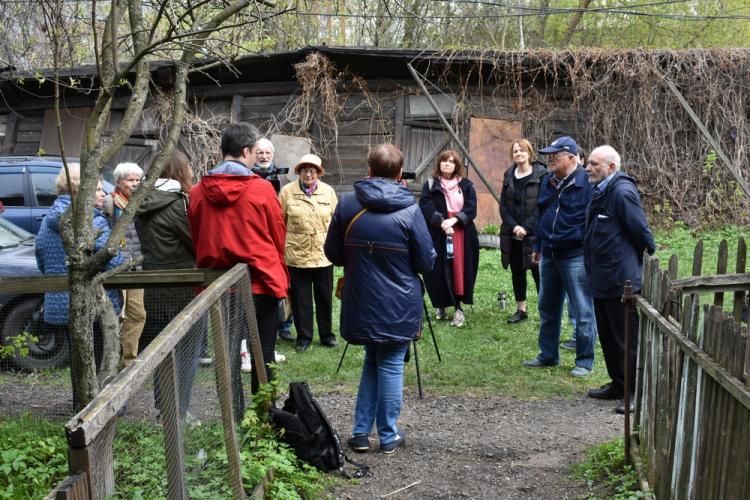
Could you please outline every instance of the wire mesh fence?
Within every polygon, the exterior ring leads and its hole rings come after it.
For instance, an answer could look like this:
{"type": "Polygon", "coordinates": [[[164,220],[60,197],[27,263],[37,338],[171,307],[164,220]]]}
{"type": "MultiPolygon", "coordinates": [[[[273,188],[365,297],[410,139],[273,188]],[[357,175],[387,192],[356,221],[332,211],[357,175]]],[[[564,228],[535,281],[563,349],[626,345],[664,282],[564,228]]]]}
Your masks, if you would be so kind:
{"type": "MultiPolygon", "coordinates": [[[[68,433],[70,477],[66,487],[69,493],[82,484],[92,497],[111,495],[115,498],[236,498],[244,495],[238,437],[238,426],[250,397],[250,374],[242,371],[240,344],[245,339],[249,351],[254,352],[250,332],[255,328],[254,307],[247,267],[239,266],[225,274],[204,290],[197,288],[196,279],[167,284],[178,279],[166,273],[152,284],[144,283],[145,322],[137,344],[138,355],[112,379],[83,411],[74,415],[69,361],[69,338],[63,355],[53,350],[45,355],[42,350],[25,352],[37,363],[54,361],[55,365],[32,371],[15,357],[6,364],[0,387],[0,419],[29,418],[33,421],[56,422],[68,433]]],[[[24,303],[25,315],[4,316],[3,332],[29,333],[33,314],[39,315],[38,303],[42,296],[37,294],[33,308],[30,300],[24,303]]],[[[33,330],[34,342],[42,343],[39,331],[47,326],[42,320],[33,330]]],[[[95,351],[102,351],[101,332],[95,329],[94,336],[95,351]]],[[[63,326],[62,333],[52,329],[48,335],[68,335],[63,326]]]]}

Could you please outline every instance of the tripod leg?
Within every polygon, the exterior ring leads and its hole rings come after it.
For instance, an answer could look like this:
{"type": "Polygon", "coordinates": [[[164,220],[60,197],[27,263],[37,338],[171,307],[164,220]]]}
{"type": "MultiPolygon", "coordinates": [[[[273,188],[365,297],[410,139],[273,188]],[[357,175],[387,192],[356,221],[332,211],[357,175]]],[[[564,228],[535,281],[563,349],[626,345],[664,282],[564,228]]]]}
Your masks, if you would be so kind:
{"type": "Polygon", "coordinates": [[[440,362],[442,361],[434,332],[426,302],[423,300],[423,305],[428,326],[430,331],[433,344],[435,348],[438,360],[440,362]]]}
{"type": "Polygon", "coordinates": [[[337,368],[335,373],[336,375],[338,374],[341,367],[348,348],[349,347],[349,343],[347,342],[343,351],[337,368]]]}
{"type": "Polygon", "coordinates": [[[420,399],[423,399],[423,395],[421,379],[421,374],[420,370],[418,357],[417,346],[416,341],[411,341],[414,349],[414,356],[417,376],[418,386],[419,395],[420,399]]]}

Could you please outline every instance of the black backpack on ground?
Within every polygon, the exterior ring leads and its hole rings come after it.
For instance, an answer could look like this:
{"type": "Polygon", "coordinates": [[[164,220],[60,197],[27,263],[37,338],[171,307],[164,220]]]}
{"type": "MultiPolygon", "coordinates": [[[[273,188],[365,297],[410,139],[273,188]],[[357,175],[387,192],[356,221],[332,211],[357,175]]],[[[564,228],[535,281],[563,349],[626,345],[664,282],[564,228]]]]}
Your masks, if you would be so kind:
{"type": "Polygon", "coordinates": [[[293,448],[298,458],[309,463],[322,471],[329,472],[335,470],[343,472],[345,460],[360,468],[353,475],[359,477],[368,473],[368,468],[364,465],[353,462],[347,458],[342,450],[341,443],[337,434],[330,422],[313,396],[307,382],[291,382],[289,386],[289,395],[281,409],[271,408],[270,413],[271,420],[275,428],[284,431],[282,439],[293,448]]]}

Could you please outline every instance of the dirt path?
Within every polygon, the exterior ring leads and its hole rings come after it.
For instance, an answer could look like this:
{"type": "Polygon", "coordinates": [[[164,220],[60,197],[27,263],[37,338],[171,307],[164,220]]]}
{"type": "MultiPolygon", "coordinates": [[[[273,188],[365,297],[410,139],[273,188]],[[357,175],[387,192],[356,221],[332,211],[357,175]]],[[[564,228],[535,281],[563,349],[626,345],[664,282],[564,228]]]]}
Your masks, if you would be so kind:
{"type": "MultiPolygon", "coordinates": [[[[586,492],[585,485],[568,480],[570,463],[581,462],[585,446],[610,440],[622,432],[623,418],[612,411],[612,403],[597,401],[584,397],[572,400],[519,401],[500,398],[444,397],[427,396],[422,400],[408,391],[400,423],[407,435],[406,446],[390,455],[372,451],[366,454],[354,454],[348,451],[349,456],[370,466],[373,476],[362,479],[360,484],[336,489],[335,498],[348,499],[379,498],[402,488],[409,487],[387,498],[410,499],[462,498],[511,499],[557,499],[576,498],[586,492]]],[[[318,398],[344,440],[348,437],[352,425],[353,397],[341,394],[330,394],[318,398]]]]}
{"type": "MultiPolygon", "coordinates": [[[[522,401],[497,397],[446,397],[427,394],[421,401],[415,390],[407,389],[400,423],[407,436],[406,446],[387,456],[374,450],[366,454],[346,453],[371,467],[372,475],[361,480],[359,484],[337,488],[333,493],[339,499],[362,499],[379,498],[402,488],[407,488],[386,498],[405,499],[469,498],[476,499],[574,499],[586,492],[585,485],[569,480],[569,464],[581,461],[586,446],[607,441],[621,433],[623,418],[612,411],[612,403],[596,401],[589,398],[522,401]]],[[[38,417],[63,418],[70,413],[69,387],[59,383],[33,384],[10,377],[0,388],[0,412],[7,414],[30,412],[38,417]]],[[[351,431],[355,396],[341,393],[316,395],[344,442],[351,431]]],[[[217,418],[218,407],[214,393],[203,390],[200,395],[194,393],[190,410],[200,420],[217,418]]],[[[142,390],[130,403],[127,418],[156,418],[149,390],[142,390]]]]}

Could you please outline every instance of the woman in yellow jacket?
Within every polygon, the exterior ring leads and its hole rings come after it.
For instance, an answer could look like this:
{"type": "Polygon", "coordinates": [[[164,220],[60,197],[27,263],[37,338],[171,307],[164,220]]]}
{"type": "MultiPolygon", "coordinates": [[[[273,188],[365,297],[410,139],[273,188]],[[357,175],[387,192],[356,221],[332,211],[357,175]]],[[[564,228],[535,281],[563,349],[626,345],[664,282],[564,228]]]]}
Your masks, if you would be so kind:
{"type": "Polygon", "coordinates": [[[325,257],[323,247],[327,235],[328,227],[337,203],[337,197],[332,187],[319,180],[324,174],[322,161],[317,155],[305,154],[293,169],[300,179],[283,187],[279,196],[287,231],[286,237],[285,258],[290,276],[291,285],[290,296],[295,327],[297,332],[296,349],[300,353],[307,350],[313,338],[313,295],[315,304],[315,314],[321,345],[334,348],[337,344],[332,328],[332,306],[333,266],[325,257]]]}

